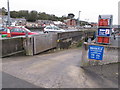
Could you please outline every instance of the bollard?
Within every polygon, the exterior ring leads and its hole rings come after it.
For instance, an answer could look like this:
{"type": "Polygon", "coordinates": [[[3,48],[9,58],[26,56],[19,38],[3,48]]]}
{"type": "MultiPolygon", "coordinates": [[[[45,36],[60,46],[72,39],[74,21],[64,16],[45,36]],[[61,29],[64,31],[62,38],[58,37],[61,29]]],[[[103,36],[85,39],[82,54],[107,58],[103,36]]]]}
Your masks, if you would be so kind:
{"type": "Polygon", "coordinates": [[[7,37],[11,37],[10,29],[7,29],[7,37]]]}

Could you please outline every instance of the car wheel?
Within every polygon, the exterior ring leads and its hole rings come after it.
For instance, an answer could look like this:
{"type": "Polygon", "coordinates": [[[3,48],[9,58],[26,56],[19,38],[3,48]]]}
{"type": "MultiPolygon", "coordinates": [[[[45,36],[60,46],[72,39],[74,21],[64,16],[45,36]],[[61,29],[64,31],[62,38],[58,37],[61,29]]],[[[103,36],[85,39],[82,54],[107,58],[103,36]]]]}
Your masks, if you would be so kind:
{"type": "Polygon", "coordinates": [[[44,33],[49,33],[46,31],[44,31],[44,33]]]}

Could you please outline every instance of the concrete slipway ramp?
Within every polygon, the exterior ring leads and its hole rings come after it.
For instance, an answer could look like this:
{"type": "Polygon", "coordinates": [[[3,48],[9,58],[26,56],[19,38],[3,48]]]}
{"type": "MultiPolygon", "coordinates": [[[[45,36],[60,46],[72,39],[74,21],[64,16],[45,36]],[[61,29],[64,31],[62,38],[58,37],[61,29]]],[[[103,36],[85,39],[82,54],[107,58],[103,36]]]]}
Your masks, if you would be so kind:
{"type": "Polygon", "coordinates": [[[98,71],[98,72],[91,68],[91,70],[79,67],[82,62],[82,49],[78,48],[76,49],[72,49],[60,51],[53,53],[46,54],[42,55],[28,56],[15,56],[3,58],[2,61],[3,82],[3,88],[46,88],[118,88],[118,76],[117,78],[118,69],[117,64],[112,64],[111,66],[107,65],[103,66],[102,68],[106,68],[104,70],[106,71],[107,68],[107,72],[104,73],[99,70],[102,69],[98,67],[94,66],[98,71]],[[24,81],[25,85],[21,85],[24,81]],[[13,78],[11,82],[10,76],[11,77],[13,78]]]}

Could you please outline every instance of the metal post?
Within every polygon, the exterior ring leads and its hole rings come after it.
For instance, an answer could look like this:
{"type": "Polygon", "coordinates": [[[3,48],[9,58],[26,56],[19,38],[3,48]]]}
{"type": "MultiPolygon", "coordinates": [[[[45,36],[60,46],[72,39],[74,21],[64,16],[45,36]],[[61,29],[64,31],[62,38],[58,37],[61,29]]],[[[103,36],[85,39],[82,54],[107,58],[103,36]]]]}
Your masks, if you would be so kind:
{"type": "Polygon", "coordinates": [[[8,10],[8,26],[10,26],[10,11],[9,4],[9,0],[7,0],[8,10]]]}
{"type": "Polygon", "coordinates": [[[78,16],[78,27],[80,27],[80,12],[82,11],[79,11],[78,16]]]}
{"type": "Polygon", "coordinates": [[[85,25],[89,25],[88,22],[89,24],[89,19],[85,19],[87,23],[87,24],[85,25]]]}

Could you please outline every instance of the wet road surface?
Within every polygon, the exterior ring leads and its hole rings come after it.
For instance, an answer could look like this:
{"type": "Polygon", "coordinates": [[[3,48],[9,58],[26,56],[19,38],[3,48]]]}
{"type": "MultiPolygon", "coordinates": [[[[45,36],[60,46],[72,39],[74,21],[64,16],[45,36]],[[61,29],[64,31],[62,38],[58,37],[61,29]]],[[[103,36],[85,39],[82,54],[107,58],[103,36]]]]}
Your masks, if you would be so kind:
{"type": "Polygon", "coordinates": [[[80,64],[81,60],[82,50],[78,48],[79,49],[71,49],[62,51],[58,51],[54,53],[45,54],[41,55],[29,56],[15,56],[3,58],[2,66],[3,76],[3,85],[4,89],[5,87],[10,88],[8,87],[17,88],[15,87],[24,88],[28,87],[33,88],[116,88],[118,87],[117,84],[101,76],[89,71],[83,70],[85,69],[80,68],[80,64]]]}

